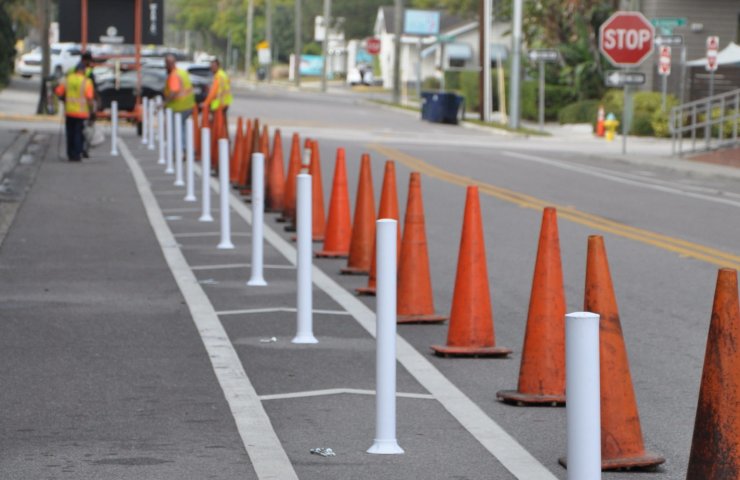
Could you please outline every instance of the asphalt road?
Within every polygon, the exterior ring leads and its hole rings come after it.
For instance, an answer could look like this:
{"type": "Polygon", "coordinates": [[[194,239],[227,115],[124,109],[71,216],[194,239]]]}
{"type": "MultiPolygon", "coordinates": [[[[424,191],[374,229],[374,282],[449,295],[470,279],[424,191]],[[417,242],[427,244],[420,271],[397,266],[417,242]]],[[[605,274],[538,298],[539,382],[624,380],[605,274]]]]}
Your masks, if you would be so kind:
{"type": "MultiPolygon", "coordinates": [[[[647,448],[666,457],[666,464],[653,473],[605,473],[606,480],[643,475],[662,480],[685,477],[717,267],[740,267],[735,218],[740,201],[740,183],[734,171],[670,160],[658,153],[666,145],[636,144],[636,154],[618,160],[608,146],[577,138],[520,138],[424,123],[410,115],[367,104],[352,96],[297,93],[262,88],[238,91],[231,116],[257,117],[282,131],[286,153],[293,130],[320,140],[325,195],[328,202],[336,147],[346,148],[350,195],[354,199],[360,154],[371,152],[377,203],[384,160],[395,159],[402,217],[409,171],[421,171],[436,310],[450,312],[466,184],[477,183],[480,188],[497,343],[515,350],[510,359],[440,359],[429,354],[430,344],[444,342],[448,326],[399,326],[400,337],[559,479],[567,476],[556,460],[565,453],[565,409],[513,407],[496,402],[495,391],[516,387],[542,205],[557,206],[568,311],[582,310],[587,235],[604,235],[647,448]]],[[[193,310],[172,264],[155,223],[123,159],[110,157],[102,146],[92,161],[78,166],[57,162],[52,148],[0,251],[4,385],[0,468],[6,478],[255,478],[259,466],[240,427],[239,418],[210,354],[192,323],[193,310]]],[[[217,313],[240,363],[259,396],[276,395],[261,402],[296,474],[301,478],[516,478],[438,401],[425,397],[431,390],[412,362],[399,365],[398,391],[411,395],[399,399],[399,442],[407,454],[393,458],[365,455],[373,436],[373,397],[354,393],[308,396],[304,392],[329,389],[373,390],[374,341],[336,292],[365,285],[365,278],[338,276],[341,260],[314,261],[338,287],[315,287],[315,333],[320,342],[316,347],[292,347],[294,292],[294,270],[279,241],[266,244],[267,288],[246,288],[250,227],[238,210],[232,214],[236,251],[216,250],[218,224],[199,223],[197,205],[186,204],[156,160],[129,132],[123,137],[154,196],[151,206],[161,216],[211,305],[217,313]],[[307,452],[313,447],[332,447],[338,457],[321,458],[307,452]]],[[[287,239],[270,214],[266,224],[287,239]]],[[[361,297],[361,303],[373,310],[375,300],[361,297]]]]}

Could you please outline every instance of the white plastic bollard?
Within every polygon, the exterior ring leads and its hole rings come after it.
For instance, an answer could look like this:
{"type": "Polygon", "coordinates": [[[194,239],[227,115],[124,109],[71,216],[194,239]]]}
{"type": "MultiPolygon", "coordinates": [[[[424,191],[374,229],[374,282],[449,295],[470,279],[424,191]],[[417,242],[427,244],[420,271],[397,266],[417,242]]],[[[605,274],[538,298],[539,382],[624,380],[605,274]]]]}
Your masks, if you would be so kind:
{"type": "Polygon", "coordinates": [[[210,130],[207,126],[201,129],[201,151],[202,183],[202,214],[198,221],[203,222],[212,222],[213,218],[211,214],[211,206],[210,202],[211,198],[210,184],[211,170],[210,134],[210,130]]]}
{"type": "Polygon", "coordinates": [[[376,330],[377,347],[376,352],[376,434],[373,445],[366,452],[373,454],[404,454],[403,449],[398,445],[396,437],[396,375],[397,273],[396,256],[397,230],[397,221],[392,219],[378,219],[376,223],[376,255],[377,277],[376,330]]]}
{"type": "Polygon", "coordinates": [[[193,120],[190,116],[186,121],[186,154],[187,158],[186,171],[186,195],[183,201],[194,202],[197,200],[194,192],[195,188],[194,183],[195,183],[194,174],[194,143],[193,120]]]}
{"type": "Polygon", "coordinates": [[[183,148],[182,150],[183,143],[182,134],[183,130],[182,125],[182,114],[178,112],[173,114],[175,119],[174,126],[175,130],[174,135],[174,143],[173,147],[174,155],[176,178],[174,184],[176,186],[184,186],[185,184],[183,178],[183,148]]]}
{"type": "Polygon", "coordinates": [[[141,144],[148,144],[148,132],[149,124],[148,119],[149,103],[149,99],[146,97],[142,97],[142,127],[141,144]]]}
{"type": "Polygon", "coordinates": [[[173,160],[174,152],[174,133],[173,131],[174,127],[173,123],[174,123],[173,113],[172,109],[168,108],[166,110],[166,166],[165,173],[170,174],[174,174],[174,164],[173,160]]]}
{"type": "Polygon", "coordinates": [[[154,99],[149,99],[148,116],[148,150],[155,150],[155,136],[154,123],[156,107],[156,103],[154,99]]]}
{"type": "Polygon", "coordinates": [[[166,155],[165,151],[166,149],[165,126],[165,117],[164,112],[162,108],[158,108],[158,131],[159,151],[159,155],[158,164],[163,165],[166,163],[166,155]]]}
{"type": "Polygon", "coordinates": [[[112,101],[111,104],[111,150],[110,154],[114,156],[118,156],[117,140],[118,136],[118,101],[112,101]]]}
{"type": "Polygon", "coordinates": [[[566,314],[566,404],[567,426],[567,480],[601,480],[600,378],[599,335],[599,315],[588,312],[578,312],[566,314]]]}
{"type": "Polygon", "coordinates": [[[223,138],[218,140],[218,151],[220,190],[220,208],[221,230],[221,240],[217,247],[220,249],[233,249],[234,246],[231,240],[229,199],[230,190],[229,181],[229,156],[228,139],[223,138]]]}
{"type": "Polygon", "coordinates": [[[266,286],[267,284],[263,276],[263,233],[264,211],[264,154],[260,153],[254,153],[251,160],[252,172],[252,189],[251,193],[252,211],[252,245],[251,268],[251,277],[247,284],[249,286],[266,286]]]}
{"type": "Polygon", "coordinates": [[[297,332],[291,343],[296,344],[315,344],[319,341],[313,336],[313,328],[312,275],[312,260],[313,256],[312,245],[312,207],[311,202],[312,190],[311,175],[301,172],[297,177],[296,205],[297,259],[297,332]]]}

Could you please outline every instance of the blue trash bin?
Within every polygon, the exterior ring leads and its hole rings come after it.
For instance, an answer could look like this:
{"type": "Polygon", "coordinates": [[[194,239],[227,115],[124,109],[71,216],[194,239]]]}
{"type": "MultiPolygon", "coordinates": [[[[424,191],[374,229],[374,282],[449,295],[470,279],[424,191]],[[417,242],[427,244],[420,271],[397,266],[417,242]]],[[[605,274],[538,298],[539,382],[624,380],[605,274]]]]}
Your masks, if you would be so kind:
{"type": "Polygon", "coordinates": [[[438,123],[458,124],[458,119],[461,107],[464,113],[464,97],[458,95],[454,93],[442,92],[422,92],[421,116],[423,120],[438,123]]]}

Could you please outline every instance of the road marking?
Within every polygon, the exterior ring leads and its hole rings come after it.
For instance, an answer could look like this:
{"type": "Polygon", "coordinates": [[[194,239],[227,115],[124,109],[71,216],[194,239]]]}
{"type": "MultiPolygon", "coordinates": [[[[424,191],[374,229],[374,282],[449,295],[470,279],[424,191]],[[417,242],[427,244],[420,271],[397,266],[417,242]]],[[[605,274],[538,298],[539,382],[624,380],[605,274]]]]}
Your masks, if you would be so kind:
{"type": "MultiPolygon", "coordinates": [[[[233,264],[202,265],[196,266],[190,266],[191,270],[213,270],[224,269],[243,268],[247,268],[251,267],[251,263],[235,263],[233,264]]],[[[290,269],[295,270],[295,266],[289,265],[279,265],[265,264],[262,268],[271,269],[290,269]]]]}
{"type": "MultiPolygon", "coordinates": [[[[308,391],[279,394],[265,395],[260,396],[261,401],[303,398],[321,396],[345,394],[364,395],[374,395],[376,394],[375,390],[368,390],[341,388],[331,389],[308,391]]],[[[401,398],[424,399],[435,399],[434,395],[417,393],[405,393],[397,392],[396,397],[401,398]]]]}
{"type": "MultiPolygon", "coordinates": [[[[608,180],[613,182],[657,191],[665,193],[669,193],[701,200],[733,206],[740,207],[740,201],[733,200],[700,193],[691,192],[677,188],[669,184],[658,179],[654,179],[648,182],[635,176],[620,172],[611,172],[607,170],[594,167],[578,165],[574,165],[528,154],[507,151],[503,151],[502,154],[517,158],[542,164],[578,173],[608,180]]],[[[712,191],[706,188],[693,186],[688,188],[696,190],[712,191]]],[[[727,197],[737,197],[737,195],[728,191],[727,197]]]]}
{"type": "Polygon", "coordinates": [[[566,206],[560,206],[535,197],[492,185],[472,178],[450,172],[395,149],[377,144],[368,145],[368,147],[383,155],[396,160],[414,170],[459,186],[476,185],[481,192],[507,202],[526,208],[541,210],[547,206],[557,207],[558,217],[605,232],[633,240],[678,254],[685,257],[703,261],[721,267],[740,269],[740,256],[703,245],[639,228],[630,226],[566,206]]]}
{"type": "MultiPolygon", "coordinates": [[[[180,238],[187,238],[206,237],[210,237],[219,236],[222,234],[219,232],[188,232],[184,233],[175,233],[173,237],[180,238]]],[[[231,236],[238,237],[242,237],[251,236],[251,233],[245,232],[231,232],[231,236]]]]}
{"type": "MultiPolygon", "coordinates": [[[[397,334],[397,360],[459,423],[515,477],[522,480],[558,480],[555,476],[475,403],[437,369],[428,359],[401,336],[397,334]]],[[[340,306],[352,315],[355,319],[372,337],[376,337],[376,324],[374,312],[315,265],[312,268],[312,277],[315,285],[326,293],[340,306]]],[[[295,266],[297,259],[296,249],[267,224],[264,224],[264,239],[269,243],[291,263],[295,266]]],[[[229,198],[231,209],[248,223],[252,223],[251,210],[244,204],[243,200],[232,192],[229,198]]],[[[218,194],[219,187],[217,179],[211,178],[211,186],[218,194]]],[[[196,171],[200,176],[201,170],[196,165],[196,171]]]]}
{"type": "MultiPolygon", "coordinates": [[[[249,309],[219,311],[215,313],[220,316],[235,315],[262,313],[289,312],[296,312],[296,307],[277,307],[273,308],[249,309]]],[[[317,314],[336,315],[350,315],[350,313],[342,310],[328,310],[314,309],[313,313],[317,314]]]]}
{"type": "Polygon", "coordinates": [[[150,222],[162,249],[163,254],[186,302],[212,364],[213,369],[229,405],[242,441],[259,479],[298,480],[297,475],[274,430],[259,397],[247,376],[236,352],[208,297],[198,283],[179,249],[168,248],[164,246],[176,242],[159,208],[158,203],[139,164],[121,138],[119,148],[130,169],[150,222]]]}

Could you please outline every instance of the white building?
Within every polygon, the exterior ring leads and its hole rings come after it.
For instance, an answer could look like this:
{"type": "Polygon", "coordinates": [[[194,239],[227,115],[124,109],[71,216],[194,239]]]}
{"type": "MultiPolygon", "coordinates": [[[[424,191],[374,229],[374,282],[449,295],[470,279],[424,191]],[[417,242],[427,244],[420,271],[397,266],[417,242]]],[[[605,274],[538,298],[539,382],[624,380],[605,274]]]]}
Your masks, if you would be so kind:
{"type": "MultiPolygon", "coordinates": [[[[401,83],[415,83],[429,77],[439,76],[439,70],[476,70],[480,68],[479,57],[479,39],[477,19],[465,19],[442,12],[440,19],[440,36],[421,37],[414,35],[401,35],[401,83]]],[[[380,73],[384,88],[391,88],[393,84],[394,42],[394,7],[386,6],[378,9],[374,30],[374,35],[381,40],[381,49],[379,55],[380,73]]],[[[511,42],[510,37],[503,34],[510,29],[510,24],[493,20],[491,38],[491,59],[494,63],[499,56],[503,61],[507,58],[511,42]]]]}

